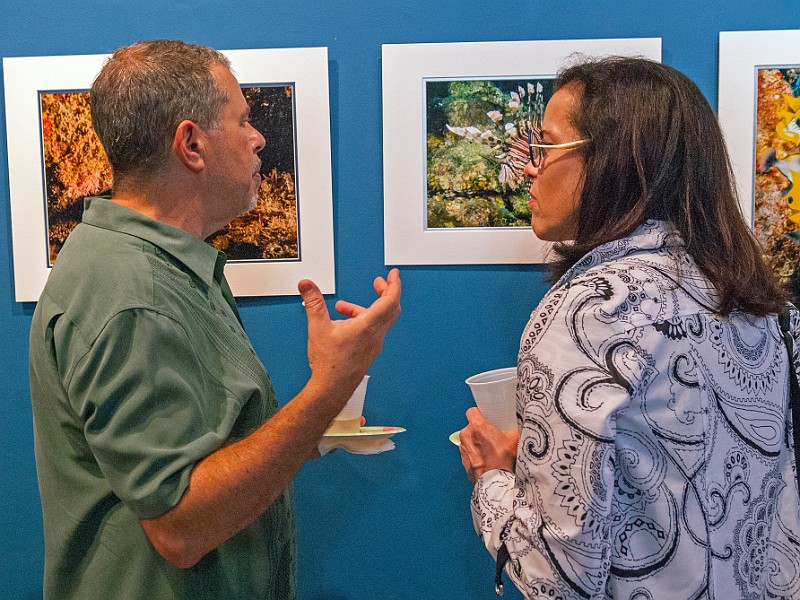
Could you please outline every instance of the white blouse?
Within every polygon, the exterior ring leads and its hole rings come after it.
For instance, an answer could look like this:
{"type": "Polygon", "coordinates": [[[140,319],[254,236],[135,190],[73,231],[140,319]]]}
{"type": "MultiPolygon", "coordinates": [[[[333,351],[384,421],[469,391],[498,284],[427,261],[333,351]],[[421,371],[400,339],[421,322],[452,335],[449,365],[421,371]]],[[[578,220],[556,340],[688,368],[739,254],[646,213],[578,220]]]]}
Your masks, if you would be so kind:
{"type": "MultiPolygon", "coordinates": [[[[800,506],[793,455],[788,437],[788,363],[776,317],[759,317],[735,312],[724,318],[713,313],[715,290],[683,250],[682,239],[660,222],[647,222],[631,236],[596,248],[561,278],[534,311],[522,336],[518,364],[517,413],[521,432],[515,474],[493,469],[478,480],[471,499],[475,528],[494,557],[503,543],[511,556],[505,570],[528,598],[622,598],[640,600],[667,598],[800,598],[800,506]]],[[[796,348],[800,342],[800,320],[794,311],[791,326],[796,348]]]]}

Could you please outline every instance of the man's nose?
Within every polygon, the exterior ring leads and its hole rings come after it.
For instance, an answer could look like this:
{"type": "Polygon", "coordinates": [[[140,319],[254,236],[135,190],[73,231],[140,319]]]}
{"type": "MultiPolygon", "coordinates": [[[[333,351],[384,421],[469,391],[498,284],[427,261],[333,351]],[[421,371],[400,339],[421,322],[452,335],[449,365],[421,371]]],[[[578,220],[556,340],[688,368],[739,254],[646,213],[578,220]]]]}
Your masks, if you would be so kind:
{"type": "Polygon", "coordinates": [[[256,141],[256,148],[255,152],[257,153],[264,149],[265,145],[266,145],[266,141],[264,137],[257,129],[253,128],[255,135],[257,136],[256,141]]]}

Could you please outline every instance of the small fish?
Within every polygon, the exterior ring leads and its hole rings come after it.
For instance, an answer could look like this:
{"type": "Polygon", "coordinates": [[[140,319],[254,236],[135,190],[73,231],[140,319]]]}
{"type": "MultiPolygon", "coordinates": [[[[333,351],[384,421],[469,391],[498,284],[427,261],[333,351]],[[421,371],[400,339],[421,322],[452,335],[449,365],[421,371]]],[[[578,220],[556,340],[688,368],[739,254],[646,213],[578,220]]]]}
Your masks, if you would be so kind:
{"type": "Polygon", "coordinates": [[[790,211],[788,218],[794,222],[800,224],[800,196],[798,193],[800,186],[795,191],[795,182],[800,183],[800,153],[789,155],[783,159],[776,159],[776,149],[772,148],[764,154],[759,162],[760,167],[758,173],[768,173],[770,169],[774,168],[789,181],[790,185],[782,194],[790,211]]]}
{"type": "Polygon", "coordinates": [[[799,230],[795,230],[784,234],[786,238],[790,239],[790,240],[796,244],[800,245],[800,228],[799,230]]]}
{"type": "Polygon", "coordinates": [[[503,114],[497,110],[493,110],[488,112],[487,111],[487,115],[492,121],[496,123],[503,119],[503,114]]]}

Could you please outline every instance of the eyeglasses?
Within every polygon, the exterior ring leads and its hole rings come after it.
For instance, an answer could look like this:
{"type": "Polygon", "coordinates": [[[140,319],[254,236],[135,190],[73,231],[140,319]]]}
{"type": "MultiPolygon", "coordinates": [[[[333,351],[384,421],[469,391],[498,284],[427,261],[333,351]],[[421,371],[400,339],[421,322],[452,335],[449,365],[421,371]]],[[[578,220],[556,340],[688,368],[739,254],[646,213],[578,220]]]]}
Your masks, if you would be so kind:
{"type": "MultiPolygon", "coordinates": [[[[589,139],[584,139],[557,144],[549,144],[533,143],[533,128],[528,130],[528,135],[529,157],[534,168],[540,168],[544,156],[543,149],[569,149],[574,148],[589,142],[589,139]]],[[[541,135],[537,135],[537,139],[541,139],[541,135]]]]}

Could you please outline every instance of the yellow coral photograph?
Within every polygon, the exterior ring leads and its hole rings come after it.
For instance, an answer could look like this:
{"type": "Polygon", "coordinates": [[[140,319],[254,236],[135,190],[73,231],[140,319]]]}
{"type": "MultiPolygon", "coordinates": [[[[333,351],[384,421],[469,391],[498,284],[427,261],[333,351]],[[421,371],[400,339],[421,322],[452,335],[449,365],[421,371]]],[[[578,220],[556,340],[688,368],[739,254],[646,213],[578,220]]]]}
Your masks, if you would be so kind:
{"type": "Polygon", "coordinates": [[[758,69],[754,178],[754,232],[765,250],[771,265],[778,275],[794,288],[798,287],[798,268],[800,256],[800,64],[791,67],[758,69]]]}
{"type": "Polygon", "coordinates": [[[800,30],[724,32],[720,33],[719,86],[718,114],[727,143],[743,214],[749,222],[769,264],[790,291],[796,301],[800,300],[800,30]]]}

